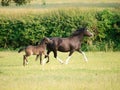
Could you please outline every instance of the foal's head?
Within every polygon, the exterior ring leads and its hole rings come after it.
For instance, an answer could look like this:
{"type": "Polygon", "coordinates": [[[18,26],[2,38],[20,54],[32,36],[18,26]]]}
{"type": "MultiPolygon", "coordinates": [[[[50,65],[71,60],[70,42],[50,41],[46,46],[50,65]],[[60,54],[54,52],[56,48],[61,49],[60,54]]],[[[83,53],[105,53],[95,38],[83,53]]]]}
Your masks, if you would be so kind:
{"type": "Polygon", "coordinates": [[[46,37],[42,39],[40,44],[46,44],[51,43],[51,40],[48,38],[46,37]]]}

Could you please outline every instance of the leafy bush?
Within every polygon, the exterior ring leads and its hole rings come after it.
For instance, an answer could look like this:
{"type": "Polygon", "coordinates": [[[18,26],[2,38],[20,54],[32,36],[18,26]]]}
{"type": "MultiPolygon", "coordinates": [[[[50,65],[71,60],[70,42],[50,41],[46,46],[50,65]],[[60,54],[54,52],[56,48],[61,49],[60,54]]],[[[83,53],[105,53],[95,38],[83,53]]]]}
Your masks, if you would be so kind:
{"type": "Polygon", "coordinates": [[[27,46],[25,45],[33,44],[33,45],[44,37],[67,37],[75,30],[82,27],[86,26],[90,31],[94,33],[94,37],[92,38],[85,38],[83,43],[82,48],[83,49],[87,51],[91,51],[89,50],[96,51],[98,50],[103,51],[116,50],[120,50],[120,44],[119,46],[120,40],[120,15],[119,11],[106,10],[100,11],[91,11],[93,12],[85,11],[81,11],[76,9],[73,9],[69,10],[60,10],[56,11],[48,12],[47,13],[38,15],[39,14],[32,14],[26,15],[22,17],[16,18],[8,18],[5,16],[1,16],[0,19],[0,47],[3,48],[18,48],[22,46],[27,46]]]}
{"type": "MultiPolygon", "coordinates": [[[[96,39],[100,42],[104,42],[103,41],[107,44],[113,46],[113,48],[115,48],[119,45],[120,39],[119,40],[120,36],[120,14],[113,12],[112,12],[108,10],[103,10],[105,11],[99,12],[97,13],[96,16],[98,24],[97,25],[98,31],[99,33],[96,39]],[[111,45],[111,42],[115,43],[111,45]]],[[[120,49],[120,48],[118,49],[119,51],[120,49]]]]}
{"type": "Polygon", "coordinates": [[[9,6],[11,2],[12,3],[13,2],[17,4],[15,5],[21,5],[26,4],[31,2],[31,0],[1,0],[1,5],[4,6],[9,6]]]}

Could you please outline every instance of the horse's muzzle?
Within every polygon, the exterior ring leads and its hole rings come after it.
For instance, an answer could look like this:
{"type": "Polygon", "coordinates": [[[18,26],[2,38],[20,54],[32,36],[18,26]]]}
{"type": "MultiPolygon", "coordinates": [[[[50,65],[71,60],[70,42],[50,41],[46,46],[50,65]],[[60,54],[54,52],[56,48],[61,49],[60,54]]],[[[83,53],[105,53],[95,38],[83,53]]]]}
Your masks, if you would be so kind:
{"type": "Polygon", "coordinates": [[[95,35],[92,33],[90,33],[89,37],[93,37],[95,35]]]}

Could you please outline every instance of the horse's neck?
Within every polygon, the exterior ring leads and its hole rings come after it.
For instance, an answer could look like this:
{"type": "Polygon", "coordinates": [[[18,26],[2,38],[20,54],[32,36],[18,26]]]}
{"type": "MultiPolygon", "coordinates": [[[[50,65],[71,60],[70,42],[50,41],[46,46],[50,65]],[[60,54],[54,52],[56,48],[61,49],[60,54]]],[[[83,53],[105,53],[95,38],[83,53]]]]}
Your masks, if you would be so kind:
{"type": "Polygon", "coordinates": [[[73,39],[81,41],[83,40],[83,34],[76,36],[69,37],[71,38],[69,39],[73,39]]]}

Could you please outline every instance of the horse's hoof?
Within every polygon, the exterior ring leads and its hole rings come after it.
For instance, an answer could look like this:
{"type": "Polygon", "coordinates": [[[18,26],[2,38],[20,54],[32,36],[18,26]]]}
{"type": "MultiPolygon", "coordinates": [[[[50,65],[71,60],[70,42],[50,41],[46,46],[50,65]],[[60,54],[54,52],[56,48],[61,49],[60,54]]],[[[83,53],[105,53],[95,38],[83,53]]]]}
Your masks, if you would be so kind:
{"type": "Polygon", "coordinates": [[[48,63],[49,63],[49,61],[45,62],[48,63]]]}
{"type": "Polygon", "coordinates": [[[68,63],[69,62],[65,62],[66,66],[68,63]]]}

